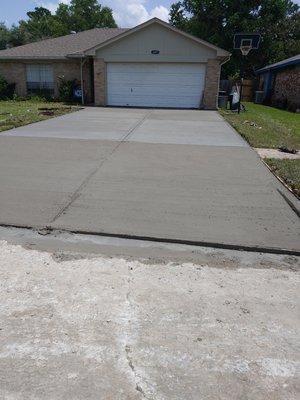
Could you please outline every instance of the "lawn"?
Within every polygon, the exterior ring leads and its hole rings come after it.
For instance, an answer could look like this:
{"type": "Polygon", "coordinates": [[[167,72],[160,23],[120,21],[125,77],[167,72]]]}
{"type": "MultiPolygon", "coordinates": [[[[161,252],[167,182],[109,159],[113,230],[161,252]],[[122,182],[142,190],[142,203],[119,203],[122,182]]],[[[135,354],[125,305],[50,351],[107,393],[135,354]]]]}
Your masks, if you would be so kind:
{"type": "Polygon", "coordinates": [[[286,159],[282,160],[278,159],[265,159],[264,161],[268,164],[272,171],[277,175],[293,190],[296,195],[300,196],[300,159],[294,160],[290,160],[286,159]]]}
{"type": "Polygon", "coordinates": [[[238,114],[227,110],[220,110],[221,115],[247,140],[252,147],[265,148],[274,148],[285,147],[298,150],[300,149],[300,114],[290,112],[262,105],[244,102],[247,111],[238,114]]]}
{"type": "MultiPolygon", "coordinates": [[[[300,150],[300,114],[290,112],[262,105],[245,102],[246,111],[239,114],[226,110],[219,110],[220,114],[246,139],[252,147],[261,148],[275,148],[284,147],[288,149],[300,150]]],[[[286,183],[293,191],[298,196],[300,196],[300,160],[295,160],[265,159],[264,161],[268,164],[272,171],[286,183]]]]}
{"type": "Polygon", "coordinates": [[[65,114],[79,109],[78,107],[70,106],[63,104],[65,103],[44,102],[40,101],[27,100],[25,101],[0,101],[0,132],[17,127],[35,122],[44,120],[53,117],[65,114]]]}

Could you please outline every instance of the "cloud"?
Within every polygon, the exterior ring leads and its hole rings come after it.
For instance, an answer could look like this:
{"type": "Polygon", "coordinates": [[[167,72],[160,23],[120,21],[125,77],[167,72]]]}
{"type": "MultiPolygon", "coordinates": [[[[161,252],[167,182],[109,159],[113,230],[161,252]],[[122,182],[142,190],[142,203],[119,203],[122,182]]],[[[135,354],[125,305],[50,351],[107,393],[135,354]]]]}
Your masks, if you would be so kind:
{"type": "Polygon", "coordinates": [[[151,18],[156,17],[161,19],[167,22],[169,21],[169,11],[166,7],[162,6],[157,6],[151,10],[150,15],[151,18]]]}
{"type": "MultiPolygon", "coordinates": [[[[113,11],[114,17],[117,23],[121,27],[132,27],[144,22],[154,17],[159,18],[167,22],[169,18],[169,10],[162,5],[157,6],[152,8],[146,7],[149,2],[151,5],[151,1],[143,0],[100,0],[99,2],[101,5],[110,7],[113,11]]],[[[54,14],[59,3],[69,4],[71,0],[58,0],[56,1],[35,1],[37,6],[42,6],[48,9],[54,14]]]]}
{"type": "Polygon", "coordinates": [[[56,1],[35,1],[36,6],[44,7],[48,9],[51,13],[55,13],[59,3],[69,4],[71,0],[60,0],[56,1]]]}
{"type": "Polygon", "coordinates": [[[157,17],[165,21],[168,21],[168,16],[169,12],[167,8],[161,5],[153,8],[148,11],[145,5],[146,1],[144,0],[110,0],[108,5],[113,9],[113,14],[116,21],[119,26],[124,27],[131,27],[137,25],[146,21],[154,17],[157,17]]]}

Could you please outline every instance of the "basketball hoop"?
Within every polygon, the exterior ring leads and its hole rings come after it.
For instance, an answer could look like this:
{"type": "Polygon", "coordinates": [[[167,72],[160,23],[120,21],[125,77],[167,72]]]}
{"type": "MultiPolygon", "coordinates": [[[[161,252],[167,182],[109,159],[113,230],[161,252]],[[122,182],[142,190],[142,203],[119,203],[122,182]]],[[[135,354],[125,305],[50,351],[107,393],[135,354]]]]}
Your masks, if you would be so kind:
{"type": "Polygon", "coordinates": [[[243,88],[243,79],[244,77],[243,64],[245,64],[245,57],[249,54],[250,50],[254,50],[259,48],[259,44],[262,36],[258,33],[235,33],[233,41],[234,49],[240,50],[243,56],[241,61],[240,70],[240,74],[241,82],[239,95],[238,108],[238,113],[240,113],[241,109],[246,109],[241,103],[243,88]]]}
{"type": "Polygon", "coordinates": [[[243,46],[241,46],[240,49],[242,53],[243,56],[247,56],[252,48],[252,46],[248,45],[249,46],[245,45],[243,46]]]}

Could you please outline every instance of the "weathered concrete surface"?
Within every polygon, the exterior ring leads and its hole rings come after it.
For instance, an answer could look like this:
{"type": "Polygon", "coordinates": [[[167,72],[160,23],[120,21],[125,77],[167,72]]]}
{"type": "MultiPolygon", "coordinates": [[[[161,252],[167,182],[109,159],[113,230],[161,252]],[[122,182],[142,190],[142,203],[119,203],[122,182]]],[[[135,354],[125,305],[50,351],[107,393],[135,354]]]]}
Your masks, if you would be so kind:
{"type": "MultiPolygon", "coordinates": [[[[175,400],[204,398],[210,400],[240,400],[246,398],[253,400],[295,400],[299,398],[299,376],[300,372],[299,341],[300,327],[299,314],[299,259],[292,257],[212,250],[198,248],[198,263],[172,262],[172,256],[159,262],[154,258],[139,260],[87,255],[83,253],[42,253],[10,245],[2,241],[0,245],[0,280],[1,290],[0,325],[0,398],[4,400],[57,400],[128,399],[175,400]],[[212,261],[218,268],[211,268],[212,261]]],[[[156,257],[161,257],[161,250],[157,248],[156,257]]]]}
{"type": "Polygon", "coordinates": [[[280,185],[259,159],[257,155],[216,112],[165,110],[91,109],[9,131],[0,138],[0,224],[40,227],[47,226],[55,228],[101,233],[106,233],[214,243],[242,246],[255,246],[293,250],[299,250],[299,219],[277,190],[280,185]]]}

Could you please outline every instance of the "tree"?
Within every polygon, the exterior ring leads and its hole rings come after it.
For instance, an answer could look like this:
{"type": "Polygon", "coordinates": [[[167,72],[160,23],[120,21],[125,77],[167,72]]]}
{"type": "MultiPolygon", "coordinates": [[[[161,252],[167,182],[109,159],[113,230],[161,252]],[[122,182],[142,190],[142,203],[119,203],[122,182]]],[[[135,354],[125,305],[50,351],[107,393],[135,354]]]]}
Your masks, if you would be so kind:
{"type": "Polygon", "coordinates": [[[20,20],[18,25],[13,25],[11,29],[7,28],[4,23],[0,23],[0,49],[4,49],[8,46],[12,47],[39,40],[61,36],[89,29],[105,27],[117,27],[111,9],[107,7],[102,7],[97,0],[71,0],[70,4],[60,3],[54,15],[46,7],[35,7],[33,11],[27,13],[28,20],[20,20]]]}
{"type": "Polygon", "coordinates": [[[233,35],[238,32],[261,32],[262,40],[259,50],[252,50],[245,61],[245,71],[250,75],[255,69],[265,65],[294,55],[300,52],[300,21],[299,6],[290,0],[249,0],[245,1],[235,0],[183,0],[171,5],[170,22],[175,26],[231,52],[232,56],[230,61],[223,66],[225,75],[237,73],[242,60],[241,52],[233,49],[233,35]]]}
{"type": "Polygon", "coordinates": [[[1,22],[0,23],[0,50],[24,44],[26,43],[25,34],[25,32],[17,26],[13,25],[10,29],[6,27],[5,23],[1,22]]]}
{"type": "Polygon", "coordinates": [[[4,22],[0,22],[0,49],[6,49],[8,45],[9,41],[9,30],[6,26],[4,22]]]}
{"type": "Polygon", "coordinates": [[[35,41],[55,36],[53,29],[53,16],[49,10],[43,7],[35,7],[34,11],[27,12],[28,20],[21,20],[19,23],[19,28],[24,30],[27,35],[28,41],[35,41]]]}
{"type": "Polygon", "coordinates": [[[24,27],[21,27],[16,25],[12,25],[11,29],[9,31],[9,47],[13,47],[22,45],[28,43],[29,41],[28,35],[24,27]]]}
{"type": "Polygon", "coordinates": [[[117,27],[110,8],[106,7],[102,7],[97,0],[71,0],[70,5],[60,3],[55,15],[56,19],[62,23],[66,26],[69,32],[73,31],[77,32],[89,29],[107,27],[117,27]]]}

